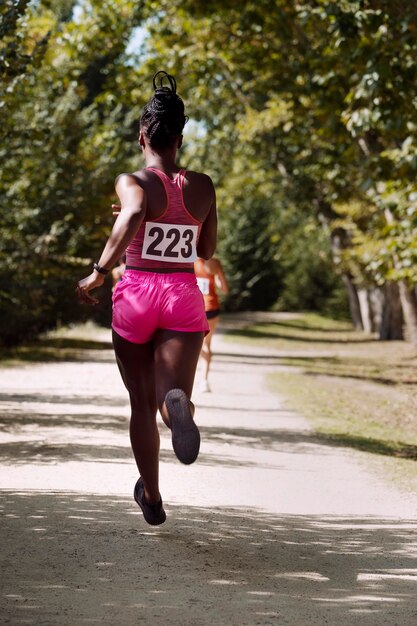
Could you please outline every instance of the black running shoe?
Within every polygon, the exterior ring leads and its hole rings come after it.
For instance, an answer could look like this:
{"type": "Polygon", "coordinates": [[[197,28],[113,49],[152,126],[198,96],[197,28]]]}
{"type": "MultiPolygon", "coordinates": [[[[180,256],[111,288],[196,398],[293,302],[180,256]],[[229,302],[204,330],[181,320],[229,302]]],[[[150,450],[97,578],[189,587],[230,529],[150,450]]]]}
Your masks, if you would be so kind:
{"type": "Polygon", "coordinates": [[[187,396],[183,390],[179,389],[172,389],[166,394],[165,401],[169,417],[172,434],[172,443],[175,454],[180,461],[185,464],[191,464],[197,459],[200,446],[200,433],[191,413],[190,404],[187,396]]]}
{"type": "Polygon", "coordinates": [[[141,476],[137,482],[134,489],[134,499],[142,510],[146,522],[151,525],[158,525],[162,524],[166,521],[166,517],[161,498],[158,503],[152,504],[146,502],[144,494],[144,486],[141,476]]]}

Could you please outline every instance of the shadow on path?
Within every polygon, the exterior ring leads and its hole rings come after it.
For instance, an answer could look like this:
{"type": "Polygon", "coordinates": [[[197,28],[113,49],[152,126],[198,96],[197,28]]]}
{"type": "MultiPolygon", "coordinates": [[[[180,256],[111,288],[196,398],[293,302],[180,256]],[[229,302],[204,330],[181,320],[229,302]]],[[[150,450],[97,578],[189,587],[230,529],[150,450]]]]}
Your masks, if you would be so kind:
{"type": "MultiPolygon", "coordinates": [[[[368,337],[364,336],[360,337],[354,335],[348,339],[339,337],[333,338],[311,336],[307,336],[301,333],[292,335],[287,333],[280,333],[279,324],[268,324],[272,330],[264,330],[260,328],[227,329],[227,335],[255,339],[283,339],[287,341],[294,341],[302,343],[347,344],[371,344],[376,342],[377,338],[368,337]]],[[[311,333],[313,329],[304,329],[311,333]]]]}
{"type": "Polygon", "coordinates": [[[20,346],[17,348],[0,348],[0,355],[1,359],[31,363],[54,362],[83,362],[89,357],[101,362],[111,362],[113,355],[113,347],[111,341],[100,341],[88,339],[63,337],[64,338],[48,337],[44,337],[39,339],[28,345],[20,346]]]}
{"type": "Polygon", "coordinates": [[[18,493],[2,492],[3,522],[0,533],[3,554],[1,608],[4,623],[53,625],[104,624],[200,625],[225,624],[280,624],[315,625],[332,624],[391,625],[398,623],[411,626],[417,618],[415,522],[365,517],[276,516],[238,509],[225,510],[167,506],[168,521],[163,527],[153,528],[146,525],[132,500],[66,493],[36,492],[18,493]]]}
{"type": "MultiPolygon", "coordinates": [[[[105,460],[109,462],[131,460],[130,447],[128,441],[128,415],[70,413],[54,414],[33,412],[21,413],[7,412],[0,413],[0,425],[2,432],[10,434],[14,439],[10,441],[0,441],[0,461],[7,465],[24,465],[30,463],[56,463],[77,460],[87,462],[105,460]],[[93,432],[108,433],[108,443],[96,445],[93,432]],[[122,435],[126,433],[125,445],[111,443],[114,435],[122,435]],[[75,441],[71,434],[71,429],[77,429],[78,433],[75,441]],[[61,440],[54,441],[58,429],[61,440]],[[28,437],[29,432],[33,432],[33,437],[28,437]]],[[[336,447],[350,448],[374,454],[407,459],[411,461],[417,460],[417,446],[394,441],[390,442],[367,437],[348,435],[344,433],[324,434],[301,430],[291,430],[287,428],[264,428],[230,427],[224,426],[199,426],[203,442],[211,444],[239,446],[248,449],[266,450],[284,453],[302,453],[315,454],[319,445],[321,455],[336,447]]],[[[244,466],[253,465],[245,458],[240,463],[238,459],[231,461],[225,454],[200,454],[199,463],[214,466],[223,465],[244,466]]],[[[256,413],[275,414],[279,415],[279,410],[267,409],[261,410],[257,409],[256,413]]],[[[161,449],[161,460],[171,460],[171,454],[161,449]]],[[[169,437],[169,431],[160,423],[161,434],[169,437]]],[[[216,410],[230,411],[230,407],[212,406],[216,410]]],[[[239,411],[250,412],[254,409],[239,409],[239,411]]],[[[53,402],[52,398],[45,398],[45,402],[53,402]]],[[[202,405],[207,409],[209,405],[202,405]]]]}
{"type": "MultiPolygon", "coordinates": [[[[128,399],[122,399],[117,397],[113,397],[104,393],[100,395],[88,395],[84,396],[75,389],[73,394],[64,394],[59,391],[55,393],[46,393],[43,391],[36,393],[17,392],[11,393],[0,393],[0,402],[17,403],[46,403],[54,405],[66,404],[77,405],[129,407],[128,399]]],[[[28,410],[25,406],[22,410],[22,415],[25,409],[28,410]]]]}

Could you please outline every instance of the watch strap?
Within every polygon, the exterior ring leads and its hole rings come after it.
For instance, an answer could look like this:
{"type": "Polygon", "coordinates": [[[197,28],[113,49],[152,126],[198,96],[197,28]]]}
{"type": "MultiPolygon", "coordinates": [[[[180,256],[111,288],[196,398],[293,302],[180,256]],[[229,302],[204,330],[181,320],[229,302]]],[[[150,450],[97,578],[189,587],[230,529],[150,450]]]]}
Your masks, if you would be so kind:
{"type": "Polygon", "coordinates": [[[101,274],[106,275],[111,271],[102,267],[97,263],[94,263],[93,266],[94,270],[101,274]]]}

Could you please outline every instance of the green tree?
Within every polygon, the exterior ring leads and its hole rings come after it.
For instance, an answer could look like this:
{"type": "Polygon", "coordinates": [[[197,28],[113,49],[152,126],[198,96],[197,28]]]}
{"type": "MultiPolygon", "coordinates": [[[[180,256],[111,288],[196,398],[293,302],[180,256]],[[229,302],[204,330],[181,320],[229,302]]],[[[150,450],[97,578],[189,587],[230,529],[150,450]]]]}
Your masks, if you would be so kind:
{"type": "MultiPolygon", "coordinates": [[[[416,85],[416,8],[405,2],[320,0],[300,3],[249,1],[240,3],[213,1],[205,3],[190,0],[186,2],[161,2],[156,16],[150,25],[153,59],[165,59],[170,66],[182,68],[186,88],[194,97],[196,113],[207,126],[224,159],[230,162],[252,149],[259,168],[275,172],[276,181],[287,206],[292,204],[327,223],[333,238],[340,235],[340,214],[335,208],[356,203],[367,206],[370,219],[359,219],[362,236],[361,248],[377,253],[373,239],[387,239],[386,246],[381,245],[374,282],[398,280],[410,337],[417,329],[413,299],[415,294],[414,259],[409,248],[415,249],[416,237],[414,189],[416,109],[414,105],[416,85]],[[363,230],[364,220],[369,226],[369,231],[363,230]]],[[[361,274],[373,277],[373,266],[358,249],[354,279],[358,281],[361,274]]],[[[351,230],[358,230],[352,222],[342,239],[350,251],[358,244],[351,230]]],[[[351,275],[346,273],[345,278],[351,289],[355,288],[351,275]]],[[[350,254],[351,265],[356,254],[350,254]]]]}
{"type": "MultiPolygon", "coordinates": [[[[222,230],[221,254],[234,281],[228,306],[258,308],[268,305],[283,292],[296,297],[300,266],[312,271],[308,249],[321,250],[325,229],[329,233],[334,261],[360,317],[358,290],[379,287],[386,293],[399,293],[410,339],[417,341],[416,261],[417,227],[416,150],[417,108],[416,54],[417,10],[410,2],[381,0],[306,0],[298,4],[281,0],[248,0],[238,3],[231,0],[145,0],[141,3],[120,0],[92,1],[75,4],[69,1],[9,2],[2,7],[4,41],[0,46],[1,69],[4,85],[1,101],[1,156],[3,171],[0,186],[7,212],[0,228],[0,293],[2,298],[0,322],[13,319],[14,330],[3,322],[8,338],[78,316],[70,286],[99,249],[111,222],[109,208],[114,175],[133,166],[135,122],[144,99],[140,82],[162,67],[175,73],[194,125],[183,152],[184,165],[209,170],[218,188],[222,230]],[[125,52],[135,26],[147,28],[144,46],[132,57],[125,52]],[[289,264],[285,251],[295,260],[289,264]]],[[[331,299],[339,283],[332,283],[330,266],[317,264],[323,271],[322,286],[331,299]]],[[[325,306],[324,294],[313,306],[325,306]]]]}
{"type": "Polygon", "coordinates": [[[140,74],[130,64],[125,51],[134,27],[141,23],[141,3],[109,0],[104,2],[92,1],[81,5],[65,2],[43,2],[22,6],[6,44],[16,40],[23,51],[21,71],[15,65],[7,88],[3,90],[0,158],[2,163],[1,193],[6,211],[0,227],[0,319],[3,343],[9,343],[37,333],[58,323],[71,321],[85,315],[74,299],[74,287],[77,280],[100,250],[113,219],[110,206],[115,175],[130,167],[134,155],[139,109],[144,99],[140,89],[140,74]]]}

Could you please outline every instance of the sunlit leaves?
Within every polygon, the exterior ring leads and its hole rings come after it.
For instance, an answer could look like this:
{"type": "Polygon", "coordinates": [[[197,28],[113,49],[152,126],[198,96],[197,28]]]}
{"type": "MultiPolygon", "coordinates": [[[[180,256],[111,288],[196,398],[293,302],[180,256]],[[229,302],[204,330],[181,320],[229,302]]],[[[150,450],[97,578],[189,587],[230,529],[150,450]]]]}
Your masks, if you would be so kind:
{"type": "Polygon", "coordinates": [[[3,341],[10,341],[50,326],[58,320],[70,320],[82,313],[74,301],[73,288],[75,280],[102,248],[112,220],[110,203],[114,195],[113,181],[117,174],[134,166],[131,160],[136,151],[135,138],[140,108],[148,94],[138,93],[138,71],[128,64],[126,49],[132,29],[140,23],[142,4],[124,0],[94,1],[77,4],[66,1],[55,0],[24,5],[8,36],[26,54],[2,98],[3,122],[0,129],[0,156],[2,163],[1,193],[7,210],[0,226],[0,292],[10,291],[10,297],[1,303],[0,313],[3,341]],[[20,302],[12,324],[6,321],[10,313],[5,301],[20,302]],[[42,43],[43,55],[38,55],[42,43]]]}

